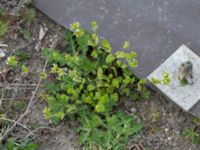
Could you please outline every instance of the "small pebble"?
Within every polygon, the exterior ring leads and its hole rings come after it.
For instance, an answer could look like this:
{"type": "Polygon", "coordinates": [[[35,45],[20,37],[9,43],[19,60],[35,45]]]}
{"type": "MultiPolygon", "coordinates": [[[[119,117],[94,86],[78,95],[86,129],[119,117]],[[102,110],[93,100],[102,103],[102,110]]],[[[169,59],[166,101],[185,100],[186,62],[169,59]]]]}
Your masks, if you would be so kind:
{"type": "Polygon", "coordinates": [[[136,108],[132,107],[130,109],[131,114],[132,113],[136,113],[137,112],[136,108]]]}
{"type": "Polygon", "coordinates": [[[164,129],[165,133],[166,133],[170,130],[167,128],[164,129]]]}

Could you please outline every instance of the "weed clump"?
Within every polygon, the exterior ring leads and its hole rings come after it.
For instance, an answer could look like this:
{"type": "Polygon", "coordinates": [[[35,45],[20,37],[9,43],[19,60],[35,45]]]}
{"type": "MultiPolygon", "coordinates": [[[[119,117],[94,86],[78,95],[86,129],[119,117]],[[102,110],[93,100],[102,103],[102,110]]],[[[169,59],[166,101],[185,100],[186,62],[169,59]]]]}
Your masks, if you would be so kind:
{"type": "Polygon", "coordinates": [[[105,39],[100,39],[97,33],[98,26],[94,20],[91,24],[91,29],[90,33],[83,29],[78,22],[71,24],[71,29],[73,32],[66,31],[65,37],[67,44],[67,51],[61,52],[47,48],[43,48],[43,55],[51,69],[47,73],[43,72],[42,78],[43,77],[47,78],[46,88],[47,96],[47,107],[44,108],[43,112],[46,119],[50,120],[51,123],[57,124],[66,116],[73,118],[78,116],[80,119],[80,126],[78,132],[80,135],[80,144],[88,149],[94,149],[95,147],[98,149],[123,149],[125,144],[130,136],[137,132],[141,129],[141,125],[136,124],[133,120],[123,113],[114,113],[113,110],[117,105],[120,97],[125,95],[126,96],[134,98],[138,97],[143,90],[147,97],[147,92],[142,86],[145,82],[145,80],[138,81],[129,69],[137,67],[136,52],[134,51],[129,53],[125,50],[129,48],[129,42],[125,41],[121,51],[112,54],[111,44],[105,39]],[[134,84],[137,88],[133,90],[131,88],[134,84]],[[97,138],[103,144],[97,143],[97,138]],[[95,140],[92,136],[97,136],[95,140]]]}

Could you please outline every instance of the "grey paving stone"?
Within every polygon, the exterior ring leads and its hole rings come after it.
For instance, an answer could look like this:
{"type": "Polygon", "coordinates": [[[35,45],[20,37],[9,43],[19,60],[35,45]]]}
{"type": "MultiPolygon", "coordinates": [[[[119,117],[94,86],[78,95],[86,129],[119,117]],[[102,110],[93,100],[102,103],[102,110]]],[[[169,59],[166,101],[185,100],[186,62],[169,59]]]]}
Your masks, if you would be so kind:
{"type": "Polygon", "coordinates": [[[107,38],[111,41],[114,51],[120,50],[124,40],[129,40],[133,48],[137,51],[139,64],[138,68],[134,70],[135,75],[141,78],[145,77],[153,71],[181,45],[184,44],[195,50],[196,53],[200,55],[200,13],[200,0],[125,0],[33,0],[36,7],[42,11],[58,23],[65,27],[69,27],[69,24],[75,21],[80,21],[83,26],[88,30],[91,21],[96,20],[100,27],[99,31],[100,35],[107,38]]]}
{"type": "Polygon", "coordinates": [[[169,85],[157,84],[153,85],[158,89],[174,102],[184,109],[185,111],[189,111],[200,99],[200,71],[200,57],[197,55],[192,51],[185,46],[183,45],[168,58],[154,71],[148,76],[149,81],[153,77],[158,79],[162,79],[162,73],[165,71],[169,73],[171,80],[170,84],[169,85]],[[182,85],[179,80],[178,77],[179,66],[184,62],[186,62],[187,61],[191,61],[193,65],[193,85],[182,85]]]}

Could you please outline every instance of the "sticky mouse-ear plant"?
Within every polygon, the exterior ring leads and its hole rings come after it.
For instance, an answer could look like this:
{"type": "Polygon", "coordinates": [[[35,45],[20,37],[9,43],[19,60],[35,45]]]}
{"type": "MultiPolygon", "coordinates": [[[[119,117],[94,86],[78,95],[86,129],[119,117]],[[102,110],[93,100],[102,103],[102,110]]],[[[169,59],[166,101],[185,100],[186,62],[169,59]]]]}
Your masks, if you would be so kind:
{"type": "Polygon", "coordinates": [[[71,28],[72,32],[67,31],[65,35],[67,46],[66,51],[61,52],[47,48],[43,48],[43,56],[49,61],[50,70],[47,74],[49,75],[47,85],[46,83],[46,88],[48,95],[47,101],[48,105],[44,110],[44,117],[56,123],[63,119],[66,114],[70,116],[77,113],[82,106],[88,106],[90,110],[101,114],[108,112],[115,106],[116,106],[120,96],[124,95],[131,96],[134,90],[131,89],[131,85],[137,84],[136,80],[128,68],[130,67],[134,68],[137,67],[136,54],[135,50],[129,53],[125,50],[129,48],[129,43],[125,41],[122,50],[112,54],[111,44],[105,39],[100,39],[96,32],[98,27],[95,21],[91,23],[91,31],[90,33],[81,28],[79,22],[71,23],[71,28]]]}

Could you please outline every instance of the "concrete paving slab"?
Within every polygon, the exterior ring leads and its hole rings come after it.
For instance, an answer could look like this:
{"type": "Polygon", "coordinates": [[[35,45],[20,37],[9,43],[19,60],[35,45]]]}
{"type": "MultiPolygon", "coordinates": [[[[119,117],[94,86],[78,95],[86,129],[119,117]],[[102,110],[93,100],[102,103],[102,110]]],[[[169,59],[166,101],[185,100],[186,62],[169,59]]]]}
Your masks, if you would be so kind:
{"type": "Polygon", "coordinates": [[[158,89],[174,102],[184,109],[185,111],[189,111],[200,100],[200,72],[200,57],[193,52],[193,51],[186,47],[186,46],[183,45],[168,58],[154,71],[148,76],[148,79],[151,80],[153,76],[154,78],[161,79],[163,71],[165,71],[169,73],[171,80],[170,84],[169,85],[157,84],[153,85],[158,89]],[[193,82],[195,82],[191,85],[187,84],[188,85],[183,85],[178,78],[178,74],[180,65],[187,61],[191,61],[193,65],[193,82]]]}
{"type": "Polygon", "coordinates": [[[196,53],[200,55],[200,13],[200,0],[171,0],[173,1],[165,0],[33,0],[35,6],[54,20],[65,27],[69,27],[69,24],[75,21],[79,21],[88,30],[91,21],[96,20],[100,26],[99,33],[100,35],[108,39],[111,43],[114,51],[119,51],[124,40],[129,40],[131,45],[138,54],[139,67],[134,70],[135,75],[141,78],[147,77],[152,72],[181,45],[184,44],[195,50],[196,53]]]}

